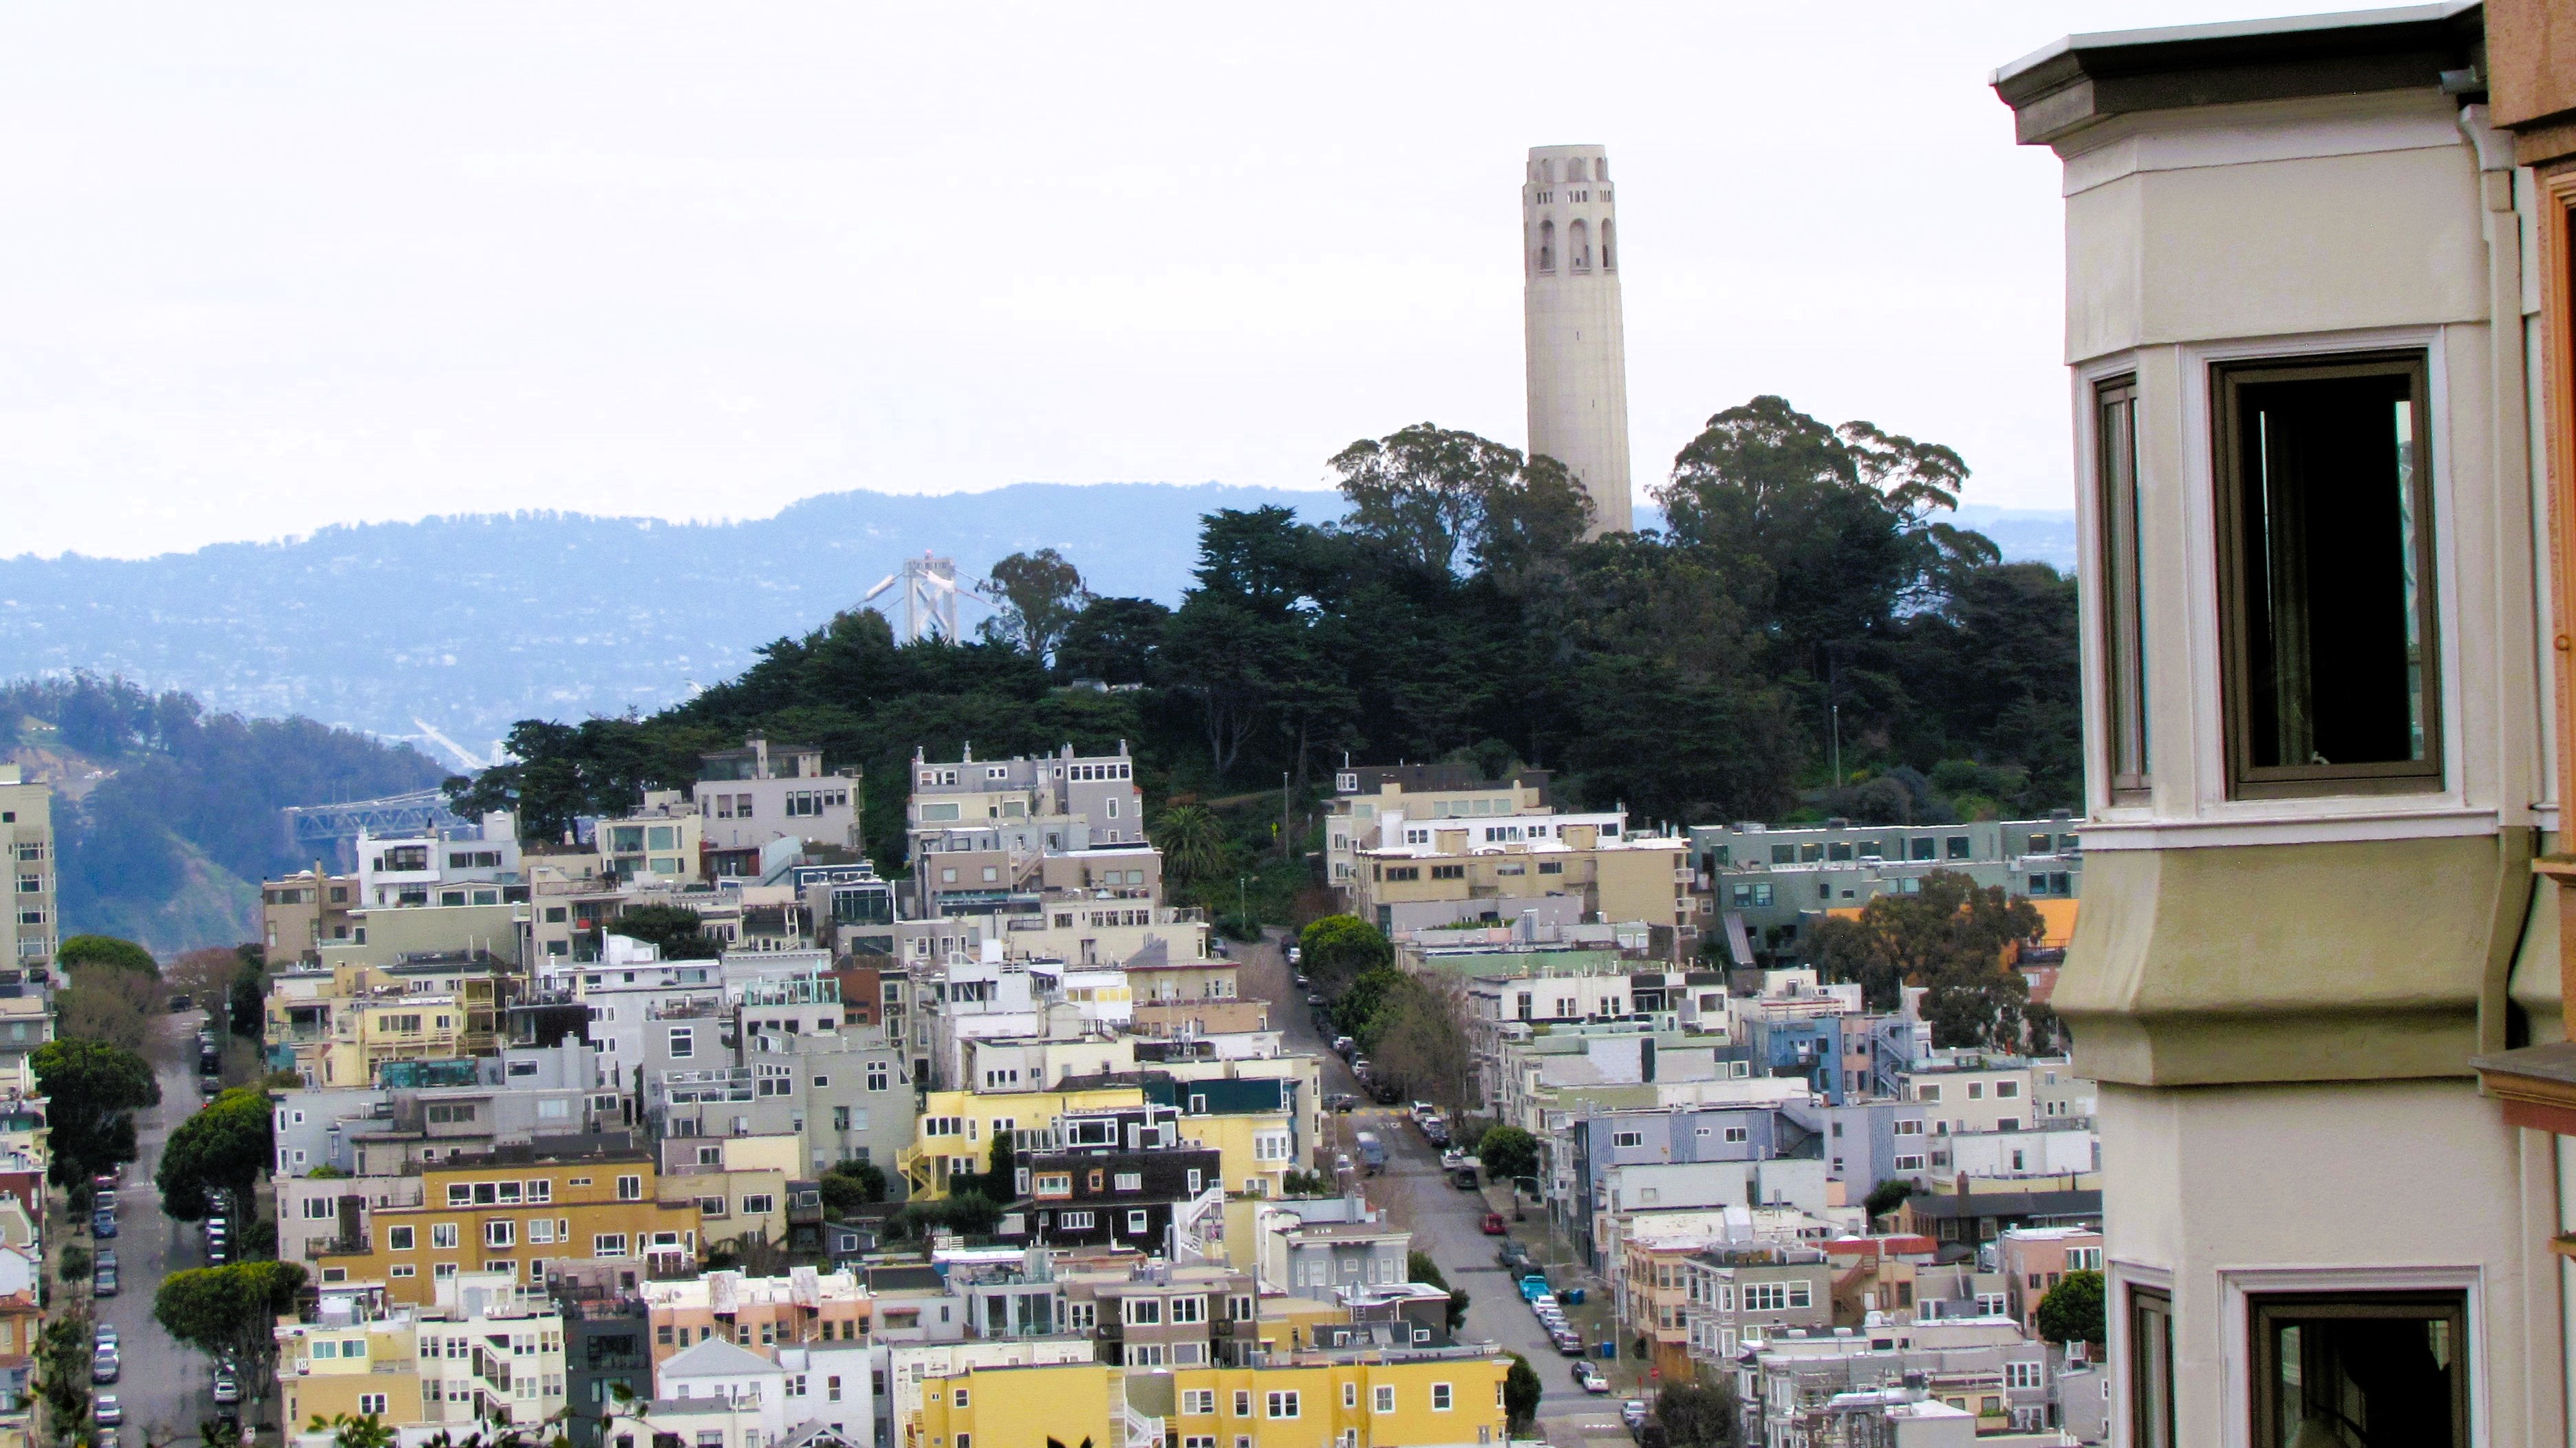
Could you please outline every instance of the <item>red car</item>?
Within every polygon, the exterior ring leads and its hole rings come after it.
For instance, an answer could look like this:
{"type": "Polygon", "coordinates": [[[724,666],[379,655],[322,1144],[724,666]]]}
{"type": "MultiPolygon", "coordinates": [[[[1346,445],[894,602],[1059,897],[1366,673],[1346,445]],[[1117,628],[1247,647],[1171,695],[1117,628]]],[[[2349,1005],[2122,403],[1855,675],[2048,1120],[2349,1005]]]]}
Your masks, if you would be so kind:
{"type": "Polygon", "coordinates": [[[1491,1236],[1504,1234],[1508,1231],[1504,1220],[1499,1213],[1489,1212],[1482,1219],[1480,1229],[1483,1234],[1491,1236]]]}

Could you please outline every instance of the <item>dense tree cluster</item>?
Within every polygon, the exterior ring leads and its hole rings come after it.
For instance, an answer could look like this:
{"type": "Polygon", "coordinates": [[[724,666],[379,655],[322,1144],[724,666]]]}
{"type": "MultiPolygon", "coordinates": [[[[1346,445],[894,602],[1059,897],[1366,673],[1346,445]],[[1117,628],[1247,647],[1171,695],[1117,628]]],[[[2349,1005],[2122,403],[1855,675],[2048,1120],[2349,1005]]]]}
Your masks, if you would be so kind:
{"type": "MultiPolygon", "coordinates": [[[[1307,525],[1280,507],[1207,514],[1193,584],[1178,606],[1089,594],[1072,562],[1045,550],[1004,560],[985,589],[1000,611],[977,642],[897,646],[883,618],[860,610],[768,647],[747,673],[655,717],[519,724],[509,740],[517,762],[450,785],[464,809],[516,804],[531,836],[559,835],[576,815],[628,809],[639,790],[693,778],[696,755],[758,730],[823,746],[831,763],[897,782],[916,746],[948,758],[970,743],[982,755],[1131,746],[1148,796],[1195,808],[1289,782],[1293,794],[1338,760],[1458,759],[1554,769],[1564,801],[1678,822],[1836,813],[1870,821],[1921,821],[2072,805],[2079,775],[2074,584],[2043,565],[2001,564],[1988,540],[1943,521],[1969,471],[1954,452],[1857,422],[1831,427],[1768,395],[1715,415],[1654,491],[1668,529],[1584,541],[1589,501],[1555,462],[1428,423],[1350,446],[1331,460],[1351,509],[1337,524],[1307,525]]],[[[1251,863],[1190,813],[1161,822],[1187,873],[1232,885],[1251,863]]],[[[903,789],[868,789],[865,834],[881,867],[901,868],[903,789]]]]}
{"type": "Polygon", "coordinates": [[[1966,874],[1935,870],[1922,878],[1919,895],[1883,894],[1872,898],[1855,916],[1832,916],[1818,923],[1812,945],[1815,961],[1832,979],[1860,981],[1871,1010],[1894,1010],[1905,985],[1925,988],[1920,1013],[1932,1025],[1934,1046],[1985,1046],[2008,1050],[2022,1047],[2028,980],[2012,967],[2011,951],[2041,933],[2043,919],[2030,901],[2013,897],[2001,886],[1978,887],[1966,874]]]}

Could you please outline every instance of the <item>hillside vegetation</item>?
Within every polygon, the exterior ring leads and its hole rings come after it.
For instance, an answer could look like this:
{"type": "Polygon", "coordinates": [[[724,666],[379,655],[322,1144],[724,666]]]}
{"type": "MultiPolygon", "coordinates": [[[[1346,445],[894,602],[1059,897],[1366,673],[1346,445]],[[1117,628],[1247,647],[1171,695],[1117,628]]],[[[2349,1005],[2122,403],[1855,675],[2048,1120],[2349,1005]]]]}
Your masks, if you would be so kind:
{"type": "Polygon", "coordinates": [[[2079,789],[2074,581],[2044,564],[2004,564],[1990,541],[1947,521],[1968,468],[1951,450],[1851,423],[1835,429],[1766,396],[1716,415],[1656,492],[1667,530],[1581,542],[1586,503],[1554,463],[1427,424],[1337,455],[1347,512],[1321,527],[1278,507],[1215,510],[1202,518],[1192,584],[1175,610],[1147,598],[1093,596],[1052,552],[1022,559],[979,642],[898,647],[877,614],[845,611],[809,633],[773,640],[744,674],[652,716],[518,725],[510,738],[518,762],[451,785],[467,809],[517,804],[531,833],[556,834],[574,815],[622,809],[641,786],[684,784],[699,752],[757,732],[822,745],[831,763],[867,771],[867,843],[882,868],[901,869],[905,766],[917,745],[936,757],[1132,747],[1151,809],[1177,800],[1248,797],[1229,816],[1236,850],[1205,867],[1198,888],[1228,909],[1288,790],[1310,802],[1336,763],[1463,758],[1497,771],[1519,763],[1557,770],[1561,801],[1679,823],[1815,815],[1916,822],[2073,806],[2079,789]],[[1139,687],[1109,694],[1064,687],[1076,677],[1139,687]]]}
{"type": "Polygon", "coordinates": [[[0,685],[0,755],[27,764],[32,776],[60,783],[55,804],[62,934],[96,932],[137,939],[162,954],[256,938],[259,879],[312,863],[288,857],[279,812],[285,806],[370,797],[434,785],[444,771],[420,753],[302,718],[256,719],[206,711],[195,698],[178,692],[150,693],[126,681],[77,676],[0,685]]]}

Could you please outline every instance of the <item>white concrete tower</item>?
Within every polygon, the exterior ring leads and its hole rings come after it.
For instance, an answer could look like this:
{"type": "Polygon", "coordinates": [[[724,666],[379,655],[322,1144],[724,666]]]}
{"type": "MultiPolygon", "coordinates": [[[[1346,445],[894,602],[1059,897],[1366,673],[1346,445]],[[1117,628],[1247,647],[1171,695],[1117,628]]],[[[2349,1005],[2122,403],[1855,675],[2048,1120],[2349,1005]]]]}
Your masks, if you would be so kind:
{"type": "Polygon", "coordinates": [[[1605,149],[1596,145],[1532,147],[1524,187],[1524,247],[1529,452],[1553,457],[1571,470],[1590,494],[1595,510],[1594,534],[1633,530],[1618,235],[1605,149]]]}

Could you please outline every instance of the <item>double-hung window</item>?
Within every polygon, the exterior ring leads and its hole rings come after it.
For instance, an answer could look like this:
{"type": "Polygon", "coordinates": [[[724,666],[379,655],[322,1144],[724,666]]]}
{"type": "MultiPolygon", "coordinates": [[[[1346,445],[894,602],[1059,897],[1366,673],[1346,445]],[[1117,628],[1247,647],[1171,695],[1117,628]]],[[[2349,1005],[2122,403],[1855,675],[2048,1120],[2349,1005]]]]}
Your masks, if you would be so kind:
{"type": "Polygon", "coordinates": [[[2214,372],[2221,609],[2229,793],[2237,798],[2434,790],[2442,785],[2427,366],[2422,353],[2403,353],[2223,365],[2214,372]]]}

